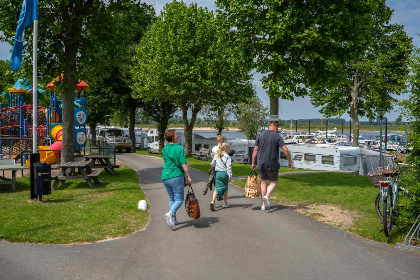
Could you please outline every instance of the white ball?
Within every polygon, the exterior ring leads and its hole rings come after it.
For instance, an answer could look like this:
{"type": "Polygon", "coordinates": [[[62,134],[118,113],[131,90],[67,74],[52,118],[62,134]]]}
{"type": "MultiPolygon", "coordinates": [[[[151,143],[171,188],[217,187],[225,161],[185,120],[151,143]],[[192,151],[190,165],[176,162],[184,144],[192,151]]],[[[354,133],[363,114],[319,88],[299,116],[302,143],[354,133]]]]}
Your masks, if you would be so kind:
{"type": "Polygon", "coordinates": [[[138,209],[143,211],[147,211],[147,201],[145,200],[140,200],[138,204],[138,209]]]}

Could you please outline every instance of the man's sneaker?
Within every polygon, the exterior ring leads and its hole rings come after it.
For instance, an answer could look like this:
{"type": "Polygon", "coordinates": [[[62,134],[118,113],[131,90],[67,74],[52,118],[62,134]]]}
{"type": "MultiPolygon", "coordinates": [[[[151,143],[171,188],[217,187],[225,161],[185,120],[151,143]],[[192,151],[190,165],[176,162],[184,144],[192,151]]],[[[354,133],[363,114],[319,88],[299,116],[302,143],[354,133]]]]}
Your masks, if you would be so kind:
{"type": "Polygon", "coordinates": [[[178,225],[180,223],[176,220],[172,221],[174,222],[174,225],[178,225]]]}
{"type": "Polygon", "coordinates": [[[230,208],[230,204],[228,203],[224,203],[223,206],[223,208],[230,208]]]}
{"type": "Polygon", "coordinates": [[[210,209],[211,211],[215,211],[215,206],[214,202],[210,202],[210,209]]]}
{"type": "Polygon", "coordinates": [[[263,206],[262,204],[261,209],[262,210],[264,211],[266,209],[264,204],[263,206]]]}
{"type": "Polygon", "coordinates": [[[270,210],[270,202],[268,197],[266,196],[263,197],[263,198],[265,202],[266,206],[265,208],[268,210],[269,208],[270,210]]]}
{"type": "Polygon", "coordinates": [[[169,212],[165,214],[164,217],[166,221],[167,224],[172,231],[174,225],[174,221],[171,213],[169,212]]]}

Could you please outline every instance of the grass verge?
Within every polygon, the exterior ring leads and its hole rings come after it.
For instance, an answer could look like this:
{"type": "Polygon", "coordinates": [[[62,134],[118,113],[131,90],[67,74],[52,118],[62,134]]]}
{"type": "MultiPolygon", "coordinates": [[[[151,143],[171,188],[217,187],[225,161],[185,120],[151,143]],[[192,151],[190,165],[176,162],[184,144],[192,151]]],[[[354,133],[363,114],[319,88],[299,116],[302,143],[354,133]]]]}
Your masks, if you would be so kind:
{"type": "MultiPolygon", "coordinates": [[[[349,227],[344,229],[366,238],[382,242],[395,243],[402,241],[404,234],[398,228],[394,228],[390,239],[386,238],[382,230],[382,225],[379,218],[376,213],[374,203],[378,190],[371,185],[367,177],[343,173],[318,173],[316,174],[302,174],[285,176],[279,178],[277,187],[272,195],[272,200],[286,205],[297,204],[297,209],[306,207],[310,205],[328,205],[337,206],[336,211],[344,210],[353,213],[354,221],[349,227]]],[[[313,213],[306,213],[318,221],[319,216],[324,216],[325,213],[313,213]]],[[[234,184],[243,188],[245,184],[246,179],[234,181],[234,184]]]]}
{"type": "Polygon", "coordinates": [[[137,204],[139,200],[145,199],[145,195],[139,187],[137,174],[135,170],[126,167],[122,167],[116,171],[118,175],[110,175],[103,172],[99,178],[101,184],[95,189],[90,189],[84,180],[71,180],[60,186],[49,195],[43,197],[43,203],[29,201],[29,177],[19,178],[17,182],[17,192],[0,192],[0,239],[15,242],[46,243],[59,244],[93,242],[110,238],[124,236],[144,228],[149,219],[149,213],[137,210],[137,204]]]}

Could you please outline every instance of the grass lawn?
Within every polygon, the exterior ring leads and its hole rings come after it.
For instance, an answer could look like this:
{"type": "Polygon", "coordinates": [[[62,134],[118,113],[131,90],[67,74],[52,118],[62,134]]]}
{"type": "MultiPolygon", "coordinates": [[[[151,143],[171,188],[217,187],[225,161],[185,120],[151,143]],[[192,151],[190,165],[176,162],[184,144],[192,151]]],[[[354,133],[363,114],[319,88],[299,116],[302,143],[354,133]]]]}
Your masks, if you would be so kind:
{"type": "MultiPolygon", "coordinates": [[[[191,156],[187,156],[188,164],[191,167],[199,170],[206,173],[209,171],[210,167],[210,161],[207,161],[199,160],[191,156]]],[[[233,176],[248,176],[251,170],[251,165],[244,164],[240,163],[233,163],[232,166],[232,170],[233,176]]],[[[148,154],[148,152],[144,150],[137,150],[137,153],[140,154],[153,156],[161,158],[161,154],[151,153],[153,154],[148,154]]],[[[287,168],[281,168],[278,173],[290,172],[291,170],[287,168]]],[[[304,171],[306,170],[300,169],[293,169],[292,171],[304,171]]]]}
{"type": "MultiPolygon", "coordinates": [[[[277,187],[272,195],[272,200],[280,203],[289,204],[309,205],[314,204],[323,204],[336,206],[342,209],[354,212],[358,216],[352,226],[346,230],[348,230],[363,237],[382,242],[394,243],[399,242],[403,239],[403,233],[396,228],[394,228],[390,239],[386,238],[384,234],[381,230],[383,228],[379,218],[376,213],[374,203],[378,190],[372,186],[367,177],[343,173],[318,173],[316,174],[302,174],[285,176],[279,178],[277,187]]],[[[234,181],[234,184],[243,188],[245,184],[246,179],[234,181]]]]}
{"type": "Polygon", "coordinates": [[[145,199],[144,193],[139,187],[137,174],[135,170],[126,167],[121,167],[116,171],[118,175],[108,175],[103,171],[99,177],[101,183],[96,189],[90,189],[84,180],[71,180],[60,186],[49,195],[43,197],[43,203],[29,200],[29,177],[17,178],[17,192],[7,192],[3,186],[0,193],[0,239],[16,242],[45,243],[53,243],[58,244],[92,242],[125,235],[132,233],[145,227],[149,219],[149,214],[138,210],[137,205],[139,200],[145,199]]]}

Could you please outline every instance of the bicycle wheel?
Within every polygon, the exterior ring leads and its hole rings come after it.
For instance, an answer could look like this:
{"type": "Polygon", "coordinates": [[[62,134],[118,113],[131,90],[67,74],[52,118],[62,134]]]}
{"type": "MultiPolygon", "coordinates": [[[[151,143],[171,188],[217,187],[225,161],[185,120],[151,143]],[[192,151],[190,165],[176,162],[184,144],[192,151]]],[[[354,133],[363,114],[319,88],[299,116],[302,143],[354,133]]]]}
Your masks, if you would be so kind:
{"type": "Polygon", "coordinates": [[[379,192],[375,200],[375,211],[376,209],[377,214],[381,220],[383,219],[382,212],[383,211],[382,208],[383,204],[382,206],[380,199],[381,201],[381,195],[379,192]]]}
{"type": "Polygon", "coordinates": [[[383,204],[383,218],[382,220],[384,228],[384,232],[386,237],[390,237],[390,236],[392,229],[393,224],[392,223],[392,203],[391,194],[390,190],[389,190],[386,198],[384,199],[383,204]]]}

